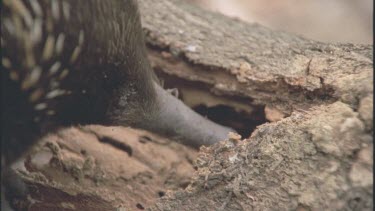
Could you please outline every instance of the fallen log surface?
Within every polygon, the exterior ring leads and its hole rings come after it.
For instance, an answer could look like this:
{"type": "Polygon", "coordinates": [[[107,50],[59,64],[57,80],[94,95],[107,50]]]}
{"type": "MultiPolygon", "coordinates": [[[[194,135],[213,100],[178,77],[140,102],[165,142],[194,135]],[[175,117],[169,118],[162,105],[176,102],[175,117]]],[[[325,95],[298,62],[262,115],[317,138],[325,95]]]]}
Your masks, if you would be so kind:
{"type": "Polygon", "coordinates": [[[293,108],[306,107],[323,103],[328,103],[340,100],[352,106],[357,107],[360,100],[373,92],[373,51],[371,45],[340,44],[325,43],[309,40],[299,36],[269,29],[256,23],[246,23],[239,20],[201,9],[179,0],[144,0],[140,2],[143,22],[150,51],[150,59],[159,71],[187,81],[204,83],[212,93],[230,96],[236,96],[248,99],[248,103],[277,105],[283,112],[289,113],[293,108]]]}
{"type": "Polygon", "coordinates": [[[326,106],[319,106],[305,113],[295,112],[289,117],[277,122],[265,124],[259,127],[250,138],[242,141],[236,137],[211,147],[202,149],[196,161],[197,172],[195,173],[191,183],[185,190],[174,192],[161,199],[151,210],[371,210],[373,205],[372,198],[373,183],[372,170],[372,136],[366,133],[364,123],[359,119],[359,115],[345,104],[339,102],[326,106]]]}
{"type": "Polygon", "coordinates": [[[372,210],[373,180],[373,62],[372,45],[363,45],[322,43],[279,31],[275,31],[254,23],[247,23],[195,7],[180,0],[140,0],[140,6],[150,60],[155,71],[167,87],[177,87],[185,103],[193,107],[203,104],[208,107],[223,105],[255,115],[261,111],[267,118],[268,122],[258,126],[248,139],[232,134],[229,139],[210,147],[202,147],[199,153],[194,150],[162,137],[140,130],[121,127],[107,127],[96,125],[63,129],[43,138],[27,157],[14,166],[22,180],[29,186],[30,194],[27,199],[14,202],[18,207],[33,210],[201,210],[372,210]]]}

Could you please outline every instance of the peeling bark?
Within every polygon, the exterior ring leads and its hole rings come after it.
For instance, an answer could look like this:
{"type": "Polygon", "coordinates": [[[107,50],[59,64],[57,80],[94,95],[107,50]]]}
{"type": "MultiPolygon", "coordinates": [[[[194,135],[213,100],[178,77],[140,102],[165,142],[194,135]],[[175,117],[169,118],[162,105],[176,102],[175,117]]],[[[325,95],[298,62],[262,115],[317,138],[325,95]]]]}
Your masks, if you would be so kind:
{"type": "Polygon", "coordinates": [[[265,116],[272,122],[258,126],[250,137],[243,139],[233,134],[225,141],[210,147],[202,147],[199,153],[165,138],[140,130],[118,127],[89,126],[65,129],[43,138],[26,159],[14,166],[31,191],[28,200],[14,202],[19,206],[33,210],[140,210],[144,209],[155,210],[372,210],[373,180],[373,72],[372,45],[336,44],[317,42],[283,32],[271,30],[257,24],[251,24],[200,9],[178,0],[140,0],[140,6],[150,59],[155,70],[168,86],[177,86],[184,102],[193,107],[202,104],[209,106],[224,105],[246,112],[250,115],[259,112],[259,108],[265,108],[265,116]]]}
{"type": "Polygon", "coordinates": [[[255,23],[251,24],[201,9],[178,0],[144,0],[140,2],[142,18],[150,53],[150,58],[156,69],[164,73],[186,81],[204,83],[212,93],[218,95],[243,97],[248,100],[248,104],[273,104],[285,113],[289,113],[296,108],[304,108],[340,100],[356,108],[360,100],[373,92],[373,72],[372,49],[371,45],[337,44],[324,43],[306,39],[300,36],[292,35],[284,32],[271,30],[255,23]]]}

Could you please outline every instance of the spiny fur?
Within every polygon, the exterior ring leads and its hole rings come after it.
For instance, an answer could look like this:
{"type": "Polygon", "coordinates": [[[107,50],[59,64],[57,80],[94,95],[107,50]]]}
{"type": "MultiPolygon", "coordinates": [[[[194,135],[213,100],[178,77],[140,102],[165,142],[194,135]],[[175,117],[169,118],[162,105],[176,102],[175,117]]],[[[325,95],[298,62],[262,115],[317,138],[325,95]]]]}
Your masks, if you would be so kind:
{"type": "Polygon", "coordinates": [[[95,0],[88,2],[69,0],[4,0],[1,10],[2,19],[1,26],[2,32],[1,37],[3,76],[3,102],[5,106],[5,117],[3,121],[7,126],[4,130],[7,134],[4,139],[12,145],[22,144],[26,148],[33,141],[19,143],[17,133],[26,128],[36,134],[40,134],[45,125],[61,125],[79,123],[100,123],[104,124],[112,122],[116,115],[129,116],[123,123],[138,121],[145,113],[146,107],[152,107],[141,96],[148,96],[152,102],[153,92],[149,81],[153,78],[144,50],[143,37],[131,33],[141,33],[140,21],[136,4],[134,0],[124,1],[105,1],[95,0]],[[121,8],[131,11],[124,14],[121,8]],[[122,18],[129,21],[122,24],[122,18]],[[23,127],[18,126],[20,121],[23,127]]]}
{"type": "MultiPolygon", "coordinates": [[[[86,1],[66,0],[4,0],[1,6],[2,92],[2,171],[19,158],[32,146],[40,135],[59,126],[78,124],[96,123],[118,125],[131,125],[135,122],[145,120],[145,115],[152,113],[147,110],[152,109],[154,98],[151,79],[153,77],[146,55],[138,11],[135,0],[113,0],[109,1],[95,0],[86,1]]],[[[6,192],[10,199],[15,198],[13,188],[8,188],[6,192]]],[[[2,196],[4,191],[2,183],[2,196]]]]}
{"type": "Polygon", "coordinates": [[[38,122],[47,115],[54,115],[53,108],[50,104],[54,99],[70,93],[70,90],[63,89],[60,85],[60,81],[64,80],[69,74],[73,68],[74,63],[79,55],[79,50],[83,44],[84,38],[83,31],[76,37],[71,37],[67,41],[63,30],[54,27],[69,19],[70,9],[67,2],[54,0],[50,1],[45,1],[43,6],[38,0],[23,1],[19,0],[3,0],[2,18],[3,22],[2,26],[2,63],[4,70],[4,76],[9,78],[27,97],[28,103],[34,108],[33,121],[38,122]],[[78,43],[73,50],[64,48],[64,42],[78,43]],[[13,52],[7,49],[8,45],[12,45],[12,43],[17,43],[17,50],[13,52]],[[7,37],[3,39],[3,33],[7,37]],[[61,18],[60,14],[64,14],[61,18]]]}

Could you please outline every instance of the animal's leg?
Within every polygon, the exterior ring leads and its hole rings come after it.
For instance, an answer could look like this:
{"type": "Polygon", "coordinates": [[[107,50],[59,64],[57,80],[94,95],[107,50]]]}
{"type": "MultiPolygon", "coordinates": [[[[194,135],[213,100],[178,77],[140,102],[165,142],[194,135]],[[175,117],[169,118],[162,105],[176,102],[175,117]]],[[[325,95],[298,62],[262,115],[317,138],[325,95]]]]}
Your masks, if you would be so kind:
{"type": "Polygon", "coordinates": [[[231,129],[217,124],[203,117],[188,107],[182,102],[155,83],[154,85],[156,94],[155,105],[153,110],[150,113],[150,118],[140,124],[142,127],[153,131],[171,136],[181,140],[184,144],[195,147],[198,147],[202,145],[210,145],[226,139],[229,132],[235,132],[231,129]]]}

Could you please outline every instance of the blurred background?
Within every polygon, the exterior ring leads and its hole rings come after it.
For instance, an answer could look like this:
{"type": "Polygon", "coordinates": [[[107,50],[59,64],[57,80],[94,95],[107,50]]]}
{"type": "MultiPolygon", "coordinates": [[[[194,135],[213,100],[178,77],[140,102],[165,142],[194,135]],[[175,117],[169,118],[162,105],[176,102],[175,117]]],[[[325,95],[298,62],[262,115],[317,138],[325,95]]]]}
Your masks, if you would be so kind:
{"type": "Polygon", "coordinates": [[[373,44],[373,39],[372,30],[373,0],[185,0],[207,9],[219,12],[229,16],[235,17],[248,22],[256,22],[267,27],[284,31],[295,33],[314,40],[329,42],[345,42],[365,44],[373,44]]]}

